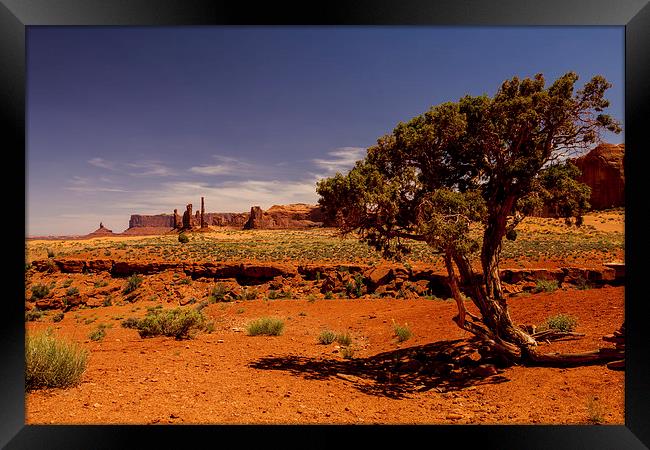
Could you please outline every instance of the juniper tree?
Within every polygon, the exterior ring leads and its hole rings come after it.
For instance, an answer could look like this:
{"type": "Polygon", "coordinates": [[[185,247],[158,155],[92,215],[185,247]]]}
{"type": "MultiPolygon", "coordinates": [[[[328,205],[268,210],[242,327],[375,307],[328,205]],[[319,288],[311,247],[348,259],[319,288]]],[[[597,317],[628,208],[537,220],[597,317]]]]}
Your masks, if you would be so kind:
{"type": "Polygon", "coordinates": [[[381,137],[346,175],[339,173],[318,183],[319,203],[328,219],[338,224],[343,232],[357,232],[360,239],[390,258],[399,259],[409,253],[409,241],[422,241],[442,255],[459,312],[454,318],[458,326],[484,339],[491,349],[514,361],[561,362],[583,362],[603,358],[601,353],[574,355],[543,355],[537,351],[535,336],[514,325],[509,314],[499,275],[499,261],[503,239],[516,239],[516,226],[527,216],[543,207],[580,225],[583,212],[588,208],[589,187],[577,181],[578,169],[566,159],[601,141],[601,131],[621,132],[620,124],[602,111],[610,105],[604,94],[611,85],[603,76],[595,76],[580,89],[576,89],[577,75],[569,71],[547,87],[543,75],[522,79],[517,77],[504,81],[494,96],[464,96],[459,101],[440,104],[406,122],[399,122],[392,132],[381,137]],[[480,318],[465,310],[461,286],[480,312],[480,318]],[[476,274],[472,262],[477,257],[482,271],[476,274]]]}

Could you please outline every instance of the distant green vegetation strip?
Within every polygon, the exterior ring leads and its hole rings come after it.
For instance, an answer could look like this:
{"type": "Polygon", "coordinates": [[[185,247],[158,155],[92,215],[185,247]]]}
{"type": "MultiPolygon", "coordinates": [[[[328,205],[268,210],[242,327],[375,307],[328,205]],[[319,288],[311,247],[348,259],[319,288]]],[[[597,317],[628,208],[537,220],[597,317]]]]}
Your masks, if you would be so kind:
{"type": "MultiPolygon", "coordinates": [[[[162,236],[153,236],[115,241],[106,240],[66,242],[28,243],[26,249],[30,260],[46,258],[48,251],[54,251],[57,257],[73,257],[79,254],[91,253],[97,258],[121,258],[130,256],[140,259],[154,258],[166,261],[176,261],[180,259],[198,261],[223,261],[249,259],[264,261],[285,261],[289,260],[335,262],[351,262],[358,261],[377,262],[382,259],[376,251],[352,237],[340,238],[333,230],[281,231],[253,231],[229,231],[218,234],[191,234],[189,242],[181,244],[176,235],[162,236]]],[[[624,249],[624,235],[620,233],[611,233],[591,231],[573,231],[566,233],[534,232],[519,231],[516,241],[504,241],[502,258],[527,259],[545,256],[566,256],[592,251],[605,253],[624,249]]],[[[432,253],[425,243],[413,243],[409,261],[440,262],[439,256],[432,253]]]]}

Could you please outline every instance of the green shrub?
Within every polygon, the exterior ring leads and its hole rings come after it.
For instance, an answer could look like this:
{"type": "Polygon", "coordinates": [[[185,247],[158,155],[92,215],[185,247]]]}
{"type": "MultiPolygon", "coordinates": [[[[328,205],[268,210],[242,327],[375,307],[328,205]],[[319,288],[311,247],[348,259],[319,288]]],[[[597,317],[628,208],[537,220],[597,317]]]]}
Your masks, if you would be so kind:
{"type": "Polygon", "coordinates": [[[123,289],[122,293],[124,294],[128,294],[136,290],[141,284],[143,280],[143,278],[136,274],[133,274],[132,276],[127,279],[127,282],[123,289]]]}
{"type": "Polygon", "coordinates": [[[316,300],[316,299],[315,295],[311,294],[310,293],[307,297],[307,301],[311,303],[311,302],[315,302],[316,300]]]}
{"type": "Polygon", "coordinates": [[[606,408],[600,403],[596,397],[590,397],[587,401],[587,409],[588,421],[593,424],[599,424],[603,422],[606,411],[606,408]]]}
{"type": "Polygon", "coordinates": [[[282,334],[284,327],[284,322],[280,319],[268,317],[264,317],[252,321],[246,326],[247,332],[250,336],[261,335],[272,335],[276,336],[282,334]]]}
{"type": "Polygon", "coordinates": [[[188,243],[190,240],[188,236],[184,233],[180,233],[178,237],[178,241],[182,244],[188,243]]]}
{"type": "Polygon", "coordinates": [[[568,332],[574,331],[577,325],[577,320],[575,317],[563,314],[558,314],[558,315],[547,318],[545,322],[539,327],[538,326],[538,331],[542,331],[550,329],[554,329],[559,331],[568,332]]]}
{"type": "Polygon", "coordinates": [[[41,388],[61,388],[73,386],[79,383],[82,375],[86,368],[88,353],[81,347],[73,343],[55,338],[50,330],[33,335],[27,335],[25,345],[25,386],[28,391],[41,388]]]}
{"type": "Polygon", "coordinates": [[[208,306],[209,302],[204,300],[205,301],[202,301],[195,306],[195,311],[200,312],[206,307],[208,306]]]}
{"type": "Polygon", "coordinates": [[[112,297],[110,294],[106,296],[102,303],[103,306],[105,307],[112,306],[112,297]]]}
{"type": "Polygon", "coordinates": [[[99,324],[94,330],[89,333],[88,338],[93,341],[99,341],[103,339],[105,337],[106,333],[105,328],[107,328],[108,327],[104,324],[99,324]]]}
{"type": "Polygon", "coordinates": [[[412,335],[412,333],[408,326],[408,324],[403,325],[396,324],[393,320],[393,325],[394,333],[398,340],[398,342],[403,342],[409,339],[412,335]]]}
{"type": "Polygon", "coordinates": [[[225,284],[221,283],[216,283],[212,288],[209,293],[208,299],[212,303],[220,301],[228,301],[227,299],[228,289],[225,284]]]}
{"type": "Polygon", "coordinates": [[[30,310],[25,313],[25,320],[28,321],[34,321],[40,319],[45,313],[39,309],[35,307],[34,308],[30,310]]]}
{"type": "Polygon", "coordinates": [[[537,293],[544,292],[552,292],[558,289],[558,282],[555,280],[538,280],[534,289],[533,288],[533,292],[537,293]]]}
{"type": "Polygon", "coordinates": [[[336,340],[336,335],[337,334],[332,331],[328,330],[324,330],[319,334],[318,339],[318,343],[326,345],[330,344],[336,340]]]}
{"type": "Polygon", "coordinates": [[[351,344],[352,340],[351,336],[347,333],[340,333],[336,336],[336,340],[340,345],[344,346],[348,346],[351,344]]]}
{"type": "Polygon", "coordinates": [[[72,284],[73,280],[71,279],[67,279],[62,282],[62,287],[66,288],[70,286],[72,284]]]}
{"type": "Polygon", "coordinates": [[[592,286],[590,282],[588,280],[581,276],[579,276],[575,281],[575,285],[577,289],[582,290],[590,289],[592,286]]]}
{"type": "Polygon", "coordinates": [[[62,312],[58,312],[52,317],[52,321],[55,322],[60,322],[64,317],[64,313],[62,312]]]}
{"type": "Polygon", "coordinates": [[[340,351],[341,351],[341,355],[346,359],[352,359],[354,355],[355,352],[353,348],[348,346],[346,347],[342,347],[340,351]]]}
{"type": "Polygon", "coordinates": [[[324,296],[325,299],[332,299],[333,297],[333,292],[331,291],[327,291],[324,296]]]}
{"type": "Polygon", "coordinates": [[[107,281],[103,280],[99,280],[94,283],[94,287],[97,288],[99,288],[107,286],[109,284],[107,281]]]}
{"type": "Polygon", "coordinates": [[[69,287],[66,291],[66,296],[70,296],[69,297],[78,295],[79,293],[79,291],[77,287],[69,287]]]}
{"type": "Polygon", "coordinates": [[[142,338],[158,336],[164,336],[173,337],[177,339],[187,339],[192,337],[192,331],[205,329],[205,316],[200,312],[195,309],[179,308],[164,310],[155,310],[148,314],[143,318],[137,321],[135,327],[142,338]]]}
{"type": "Polygon", "coordinates": [[[41,299],[45,297],[50,293],[50,289],[49,286],[42,284],[32,285],[31,288],[32,298],[37,299],[41,299]]]}
{"type": "Polygon", "coordinates": [[[139,320],[135,318],[131,317],[126,319],[121,322],[121,326],[124,328],[129,328],[134,329],[132,328],[137,328],[139,320]]]}
{"type": "Polygon", "coordinates": [[[251,290],[247,286],[242,292],[239,297],[240,299],[247,300],[252,300],[256,299],[258,295],[257,290],[251,288],[251,290]]]}

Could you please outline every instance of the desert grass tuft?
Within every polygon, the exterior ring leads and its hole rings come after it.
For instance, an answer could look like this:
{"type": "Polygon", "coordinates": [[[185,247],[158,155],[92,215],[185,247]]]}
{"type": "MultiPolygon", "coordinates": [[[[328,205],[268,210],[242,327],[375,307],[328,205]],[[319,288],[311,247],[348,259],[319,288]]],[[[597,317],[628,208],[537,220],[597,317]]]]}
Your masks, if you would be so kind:
{"type": "Polygon", "coordinates": [[[318,342],[321,344],[326,345],[330,344],[336,340],[336,333],[330,330],[322,330],[318,337],[318,342]]]}
{"type": "Polygon", "coordinates": [[[44,388],[64,388],[78,384],[86,368],[88,356],[88,352],[77,344],[54,337],[49,330],[32,335],[27,334],[25,345],[25,386],[27,390],[32,390],[44,388]]]}
{"type": "Polygon", "coordinates": [[[252,336],[261,335],[277,336],[282,334],[284,327],[284,323],[281,319],[269,317],[263,317],[249,322],[246,328],[248,335],[252,336]]]}

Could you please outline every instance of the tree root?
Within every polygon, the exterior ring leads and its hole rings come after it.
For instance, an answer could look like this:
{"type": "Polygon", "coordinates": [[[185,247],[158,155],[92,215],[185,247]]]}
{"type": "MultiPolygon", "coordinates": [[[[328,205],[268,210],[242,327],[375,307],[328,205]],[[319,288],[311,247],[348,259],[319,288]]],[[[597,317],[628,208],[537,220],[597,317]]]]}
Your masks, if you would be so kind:
{"type": "Polygon", "coordinates": [[[525,360],[531,365],[545,366],[564,367],[577,366],[602,363],[620,360],[624,358],[624,350],[608,348],[602,348],[593,351],[578,353],[541,353],[533,349],[528,349],[525,355],[525,360]]]}
{"type": "Polygon", "coordinates": [[[541,341],[542,340],[546,341],[557,340],[567,337],[583,337],[586,335],[582,333],[571,332],[567,332],[551,329],[546,330],[531,334],[531,337],[537,341],[541,341]]]}

